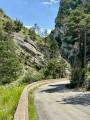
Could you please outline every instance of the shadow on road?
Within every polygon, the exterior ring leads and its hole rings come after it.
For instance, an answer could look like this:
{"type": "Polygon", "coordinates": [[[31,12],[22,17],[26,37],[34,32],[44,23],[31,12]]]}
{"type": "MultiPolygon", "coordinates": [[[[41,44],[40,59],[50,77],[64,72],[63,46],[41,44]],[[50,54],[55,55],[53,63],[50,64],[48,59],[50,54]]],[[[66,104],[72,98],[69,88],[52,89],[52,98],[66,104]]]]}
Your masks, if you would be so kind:
{"type": "Polygon", "coordinates": [[[65,86],[68,84],[60,84],[56,85],[47,85],[51,88],[43,90],[40,92],[53,93],[57,92],[60,93],[66,93],[66,95],[64,94],[66,96],[62,97],[61,101],[57,101],[55,102],[60,102],[60,104],[70,104],[77,105],[77,104],[86,106],[90,105],[90,94],[88,93],[89,94],[84,94],[80,92],[77,92],[73,89],[69,89],[65,86]],[[71,95],[70,92],[73,92],[71,95]]]}
{"type": "Polygon", "coordinates": [[[64,92],[69,91],[71,90],[66,87],[67,84],[60,84],[56,85],[47,85],[51,87],[52,87],[52,88],[40,91],[43,92],[51,93],[58,92],[64,92]]]}
{"type": "Polygon", "coordinates": [[[60,104],[70,104],[77,105],[77,104],[86,106],[90,105],[90,94],[81,94],[74,96],[70,96],[66,98],[62,98],[62,101],[57,101],[55,102],[60,102],[60,104]]]}

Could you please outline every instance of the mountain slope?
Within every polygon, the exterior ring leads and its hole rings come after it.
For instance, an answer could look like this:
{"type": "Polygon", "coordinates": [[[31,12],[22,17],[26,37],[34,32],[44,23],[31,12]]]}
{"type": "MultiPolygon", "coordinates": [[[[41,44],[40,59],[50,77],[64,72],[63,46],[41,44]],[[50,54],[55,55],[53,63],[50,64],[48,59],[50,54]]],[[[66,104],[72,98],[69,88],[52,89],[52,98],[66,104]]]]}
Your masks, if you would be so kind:
{"type": "Polygon", "coordinates": [[[55,21],[55,29],[54,36],[58,42],[60,47],[62,57],[64,58],[71,63],[72,69],[72,76],[71,74],[72,83],[76,86],[83,86],[88,88],[89,87],[90,89],[90,79],[88,75],[87,76],[87,78],[85,77],[86,75],[86,68],[87,70],[87,74],[88,74],[90,73],[90,62],[89,64],[90,56],[90,37],[89,39],[90,31],[90,13],[89,15],[90,11],[89,1],[81,0],[61,0],[60,5],[59,11],[57,17],[55,21]],[[85,41],[86,39],[86,43],[85,41]]]}
{"type": "Polygon", "coordinates": [[[2,55],[0,55],[0,78],[1,78],[0,82],[1,84],[5,84],[13,81],[18,79],[19,76],[24,75],[23,82],[28,83],[43,79],[58,78],[68,76],[69,73],[70,75],[70,66],[67,62],[67,61],[62,58],[58,47],[57,42],[52,40],[54,38],[49,39],[49,37],[43,38],[42,38],[38,35],[35,32],[35,28],[31,29],[29,29],[23,26],[23,23],[16,19],[16,21],[13,20],[6,16],[2,9],[0,9],[0,25],[1,23],[0,30],[0,51],[2,51],[2,55]]]}
{"type": "Polygon", "coordinates": [[[24,74],[30,70],[34,68],[36,71],[41,69],[41,67],[43,68],[48,62],[45,57],[48,53],[49,55],[48,48],[47,46],[47,54],[46,52],[44,40],[40,36],[36,35],[34,30],[30,30],[24,27],[23,24],[23,23],[16,19],[16,21],[15,21],[11,19],[4,13],[2,9],[0,9],[0,51],[2,51],[2,54],[0,56],[0,67],[1,65],[0,72],[0,78],[3,80],[1,80],[4,84],[4,80],[5,82],[6,83],[11,81],[13,80],[9,80],[9,77],[12,79],[17,79],[17,77],[16,78],[14,77],[22,74],[24,74]],[[13,67],[16,64],[16,66],[19,66],[20,64],[20,68],[18,70],[14,70],[17,68],[13,67]],[[8,66],[8,69],[6,64],[10,64],[10,66],[8,66]],[[9,70],[12,68],[13,68],[13,72],[9,70]],[[8,76],[6,75],[10,74],[10,76],[8,76]],[[14,75],[11,77],[12,73],[14,75]],[[6,55],[7,53],[7,57],[6,55]],[[4,73],[5,71],[5,75],[4,73]],[[5,80],[3,79],[5,78],[5,80]],[[7,79],[8,77],[8,81],[7,79]],[[15,55],[12,55],[13,54],[15,55]],[[6,76],[6,79],[5,77],[6,76]]]}

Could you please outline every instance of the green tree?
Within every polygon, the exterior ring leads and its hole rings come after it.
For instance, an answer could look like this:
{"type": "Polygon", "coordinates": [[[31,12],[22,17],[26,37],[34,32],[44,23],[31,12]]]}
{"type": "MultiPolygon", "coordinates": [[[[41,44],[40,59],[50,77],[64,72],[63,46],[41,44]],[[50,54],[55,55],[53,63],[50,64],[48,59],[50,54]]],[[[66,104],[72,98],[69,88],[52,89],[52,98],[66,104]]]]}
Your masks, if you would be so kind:
{"type": "Polygon", "coordinates": [[[90,16],[89,14],[85,14],[84,10],[78,8],[75,10],[71,11],[71,14],[69,18],[64,21],[66,23],[67,27],[67,31],[65,35],[64,36],[65,39],[69,39],[67,38],[71,36],[73,37],[70,39],[70,44],[74,45],[77,41],[78,45],[78,49],[76,49],[75,53],[73,54],[75,54],[73,58],[72,66],[73,68],[72,75],[72,77],[73,75],[72,80],[75,84],[76,86],[78,83],[78,86],[82,86],[83,82],[84,84],[85,77],[84,72],[83,68],[84,69],[86,65],[84,64],[86,64],[85,61],[88,62],[87,61],[88,57],[90,53],[88,50],[88,48],[89,44],[87,44],[88,42],[89,37],[88,39],[89,32],[90,16]],[[85,53],[86,55],[85,50],[87,47],[87,56],[86,61],[85,58],[85,53]],[[87,36],[86,44],[85,41],[86,37],[84,36],[87,36]],[[78,65],[76,65],[76,61],[75,63],[76,60],[78,65]],[[75,75],[74,73],[75,71],[75,75]]]}
{"type": "Polygon", "coordinates": [[[45,41],[45,47],[46,49],[47,37],[48,33],[46,29],[44,31],[44,35],[45,39],[44,37],[45,41]]]}
{"type": "Polygon", "coordinates": [[[36,37],[36,35],[34,29],[30,29],[29,31],[29,35],[31,40],[35,41],[36,37]]]}
{"type": "Polygon", "coordinates": [[[4,32],[1,28],[0,30],[0,41],[3,41],[4,37],[4,32]]]}
{"type": "Polygon", "coordinates": [[[63,59],[61,59],[61,60],[57,62],[57,67],[56,71],[58,74],[59,79],[60,78],[64,78],[66,75],[66,71],[65,70],[67,65],[65,60],[63,59]]]}
{"type": "Polygon", "coordinates": [[[57,74],[56,73],[57,63],[56,59],[52,58],[54,59],[52,59],[49,61],[47,69],[48,71],[47,70],[48,75],[54,76],[53,77],[53,79],[55,79],[57,74]]]}
{"type": "Polygon", "coordinates": [[[24,41],[27,42],[28,42],[28,36],[25,36],[25,37],[24,41]]]}
{"type": "Polygon", "coordinates": [[[17,32],[21,31],[22,27],[23,27],[23,23],[21,22],[19,21],[21,20],[16,19],[15,23],[14,21],[15,27],[14,25],[14,30],[17,32]]]}
{"type": "Polygon", "coordinates": [[[11,81],[16,79],[19,74],[21,69],[22,69],[19,58],[18,57],[15,52],[15,46],[13,42],[11,37],[6,35],[8,34],[7,33],[5,34],[6,33],[2,34],[2,40],[0,40],[0,83],[4,84],[6,83],[10,83],[11,81]]]}
{"type": "Polygon", "coordinates": [[[19,74],[19,72],[21,68],[21,66],[19,60],[16,55],[16,54],[11,52],[5,51],[4,50],[0,56],[0,74],[1,82],[2,84],[9,83],[13,80],[15,80],[19,74]]]}
{"type": "Polygon", "coordinates": [[[89,13],[90,11],[90,0],[83,0],[83,5],[86,12],[89,13]]]}
{"type": "Polygon", "coordinates": [[[66,71],[65,70],[67,65],[64,59],[62,59],[58,61],[54,58],[50,60],[48,64],[47,68],[45,72],[45,76],[47,77],[50,76],[54,79],[57,78],[61,78],[65,77],[66,73],[66,71]]]}
{"type": "Polygon", "coordinates": [[[13,28],[12,22],[10,21],[6,22],[6,23],[4,28],[7,33],[8,33],[12,32],[13,28]]]}
{"type": "Polygon", "coordinates": [[[54,59],[52,58],[58,59],[60,57],[60,53],[57,41],[56,40],[52,40],[52,42],[50,46],[50,59],[54,59]]]}

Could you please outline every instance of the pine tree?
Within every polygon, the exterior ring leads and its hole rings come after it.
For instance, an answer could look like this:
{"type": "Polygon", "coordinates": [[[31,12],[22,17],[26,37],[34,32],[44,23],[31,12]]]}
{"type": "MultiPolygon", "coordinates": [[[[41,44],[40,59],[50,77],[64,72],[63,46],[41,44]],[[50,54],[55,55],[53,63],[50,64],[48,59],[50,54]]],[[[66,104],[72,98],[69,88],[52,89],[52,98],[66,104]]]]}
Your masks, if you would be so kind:
{"type": "Polygon", "coordinates": [[[17,20],[13,23],[15,23],[14,29],[17,33],[18,32],[22,29],[23,25],[22,21],[21,23],[20,20],[16,19],[17,20]]]}
{"type": "Polygon", "coordinates": [[[77,85],[78,83],[78,86],[82,86],[82,84],[83,84],[85,80],[85,76],[84,71],[86,64],[85,66],[86,62],[84,62],[88,59],[88,56],[90,53],[88,50],[85,52],[86,47],[87,49],[89,45],[88,43],[87,45],[88,41],[89,38],[88,37],[89,32],[90,16],[89,14],[85,14],[84,10],[77,8],[77,9],[72,11],[70,17],[67,19],[65,21],[67,25],[67,33],[63,36],[65,37],[68,39],[69,36],[73,36],[72,37],[70,41],[71,42],[69,43],[74,45],[76,41],[79,45],[78,48],[75,52],[75,54],[73,58],[72,67],[77,70],[77,72],[74,69],[73,72],[75,71],[76,73],[74,73],[76,74],[72,73],[74,75],[72,75],[73,77],[72,78],[73,82],[77,85]],[[86,44],[85,41],[85,36],[87,36],[88,40],[87,38],[86,44]],[[87,57],[85,61],[85,59],[85,54],[87,54],[87,57]],[[76,62],[74,61],[78,60],[77,62],[78,65],[73,65],[76,64],[76,62]],[[79,68],[79,69],[76,68],[80,67],[79,68]],[[76,77],[77,75],[77,79],[76,77]]]}
{"type": "Polygon", "coordinates": [[[7,33],[10,33],[13,29],[12,23],[13,22],[10,21],[6,22],[6,23],[4,28],[7,33]]]}
{"type": "Polygon", "coordinates": [[[0,36],[1,40],[0,41],[0,83],[4,84],[6,83],[10,83],[11,81],[16,79],[19,74],[19,73],[21,69],[22,68],[18,57],[15,52],[15,46],[13,42],[11,37],[6,34],[8,33],[4,34],[6,33],[2,34],[0,31],[0,34],[3,36],[0,36]]]}
{"type": "Polygon", "coordinates": [[[53,76],[53,79],[57,78],[57,73],[56,72],[57,66],[57,62],[55,58],[54,58],[50,60],[48,64],[48,72],[47,73],[52,76],[53,76]]]}
{"type": "Polygon", "coordinates": [[[60,57],[60,53],[57,41],[55,40],[53,40],[50,46],[50,59],[54,58],[57,59],[60,57]]]}

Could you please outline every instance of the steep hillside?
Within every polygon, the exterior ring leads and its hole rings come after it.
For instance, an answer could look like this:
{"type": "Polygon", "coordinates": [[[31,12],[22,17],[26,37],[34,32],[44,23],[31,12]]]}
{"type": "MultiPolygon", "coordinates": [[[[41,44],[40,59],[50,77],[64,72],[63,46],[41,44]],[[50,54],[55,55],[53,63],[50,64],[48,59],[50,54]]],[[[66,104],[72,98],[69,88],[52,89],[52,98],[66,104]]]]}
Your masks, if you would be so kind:
{"type": "Polygon", "coordinates": [[[17,79],[18,76],[23,74],[23,75],[30,70],[34,68],[36,72],[42,68],[46,65],[47,65],[48,61],[47,62],[46,56],[49,55],[49,50],[48,46],[46,51],[44,39],[43,40],[40,36],[36,35],[34,30],[32,30],[28,29],[23,26],[23,23],[16,19],[16,21],[15,21],[11,19],[4,13],[2,9],[0,9],[0,54],[0,76],[2,83],[6,83],[11,82],[13,78],[16,79],[17,79]]]}
{"type": "MultiPolygon", "coordinates": [[[[17,20],[15,21],[11,20],[8,16],[5,15],[3,11],[2,11],[0,15],[1,15],[0,19],[1,23],[1,26],[4,31],[5,29],[5,32],[7,32],[7,28],[10,27],[11,27],[11,32],[10,30],[11,34],[9,35],[11,35],[14,41],[14,44],[15,42],[17,46],[20,47],[21,50],[25,50],[23,51],[27,54],[30,54],[32,56],[32,60],[31,61],[34,59],[36,59],[36,63],[40,63],[39,62],[40,59],[42,63],[45,64],[44,59],[44,55],[43,55],[45,51],[44,43],[44,39],[40,38],[39,36],[34,33],[34,31],[30,31],[30,30],[24,27],[22,23],[20,23],[21,22],[17,20]],[[20,27],[19,23],[20,24],[21,24],[21,28],[16,28],[19,27],[20,27]],[[17,21],[17,25],[16,27],[16,23],[17,21]],[[5,26],[6,24],[6,28],[5,26]]],[[[19,50],[18,48],[17,50],[19,50]]]]}
{"type": "Polygon", "coordinates": [[[69,17],[72,10],[76,9],[78,5],[82,5],[81,2],[82,4],[82,0],[67,0],[69,1],[65,0],[61,0],[59,9],[57,17],[55,21],[55,37],[58,42],[59,42],[60,48],[62,52],[61,53],[64,58],[67,58],[67,61],[69,57],[73,55],[73,53],[75,50],[76,48],[77,50],[77,44],[76,42],[74,46],[72,43],[70,44],[67,43],[70,42],[71,36],[69,36],[67,42],[65,42],[62,40],[62,36],[67,32],[67,29],[66,24],[64,20],[65,19],[69,17]]]}
{"type": "Polygon", "coordinates": [[[3,84],[9,83],[18,79],[19,76],[25,76],[22,81],[28,83],[43,79],[56,78],[64,77],[70,74],[70,65],[61,57],[59,49],[56,41],[54,40],[52,40],[53,38],[51,34],[51,40],[50,37],[42,38],[38,35],[35,32],[35,28],[31,29],[27,29],[27,28],[23,26],[23,23],[16,19],[16,21],[15,21],[11,19],[6,15],[5,14],[1,8],[0,10],[0,52],[2,53],[0,56],[0,83],[3,84]]]}
{"type": "Polygon", "coordinates": [[[58,41],[61,52],[62,57],[69,61],[71,63],[72,69],[72,73],[71,77],[72,81],[75,86],[84,86],[85,88],[85,84],[88,87],[90,87],[90,79],[88,75],[86,77],[86,67],[87,69],[87,74],[89,74],[90,73],[89,68],[90,70],[90,62],[89,64],[90,56],[90,37],[89,39],[90,31],[90,12],[90,8],[89,1],[81,0],[61,0],[60,5],[59,11],[57,17],[55,21],[55,29],[54,36],[56,39],[58,41]],[[87,79],[88,77],[88,81],[87,79]]]}

